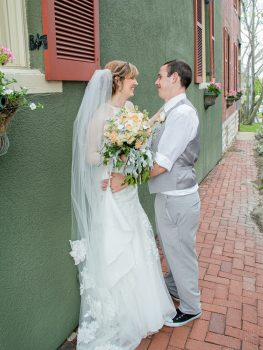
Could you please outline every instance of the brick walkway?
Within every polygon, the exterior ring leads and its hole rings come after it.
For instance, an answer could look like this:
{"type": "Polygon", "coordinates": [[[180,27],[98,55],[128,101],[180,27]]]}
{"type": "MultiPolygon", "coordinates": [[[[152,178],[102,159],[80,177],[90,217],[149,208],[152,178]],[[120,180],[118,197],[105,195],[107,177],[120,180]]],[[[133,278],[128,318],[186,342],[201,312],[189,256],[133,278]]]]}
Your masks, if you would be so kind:
{"type": "MultiPolygon", "coordinates": [[[[236,141],[231,149],[201,184],[200,189],[202,204],[201,221],[197,239],[197,249],[199,258],[200,274],[200,283],[203,313],[201,318],[183,327],[175,329],[165,327],[158,333],[144,340],[136,350],[177,350],[181,349],[194,350],[225,350],[229,349],[252,350],[263,350],[263,236],[251,219],[250,212],[257,204],[259,197],[257,189],[254,182],[258,176],[253,154],[254,141],[245,139],[236,141]]],[[[75,345],[66,342],[61,349],[75,349],[75,345]]],[[[165,271],[165,262],[162,256],[163,267],[165,271]]]]}
{"type": "Polygon", "coordinates": [[[263,235],[258,229],[250,217],[250,211],[256,206],[259,196],[257,189],[254,182],[258,176],[253,154],[254,141],[248,140],[238,140],[227,154],[202,183],[200,187],[200,193],[202,202],[201,221],[197,239],[197,248],[199,259],[201,296],[203,312],[202,317],[186,326],[175,329],[165,327],[149,339],[144,339],[137,350],[177,350],[181,349],[194,350],[224,350],[231,349],[254,350],[263,350],[263,235]]]}

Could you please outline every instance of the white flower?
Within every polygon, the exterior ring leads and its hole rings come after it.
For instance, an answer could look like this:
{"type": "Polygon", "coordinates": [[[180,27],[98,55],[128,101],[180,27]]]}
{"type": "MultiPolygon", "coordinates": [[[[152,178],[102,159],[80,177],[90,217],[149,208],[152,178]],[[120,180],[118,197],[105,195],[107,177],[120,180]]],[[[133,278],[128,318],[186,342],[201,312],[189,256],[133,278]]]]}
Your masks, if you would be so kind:
{"type": "Polygon", "coordinates": [[[70,241],[70,243],[72,250],[70,253],[70,254],[73,258],[75,262],[75,265],[77,265],[85,260],[87,251],[86,250],[86,240],[84,239],[80,239],[82,240],[70,241]]]}
{"type": "Polygon", "coordinates": [[[159,118],[160,122],[164,122],[166,118],[165,112],[164,114],[163,110],[160,114],[159,118]]]}
{"type": "Polygon", "coordinates": [[[30,107],[31,110],[35,110],[37,108],[35,103],[30,103],[29,107],[30,107]]]}
{"type": "Polygon", "coordinates": [[[9,89],[5,89],[4,94],[8,95],[13,93],[13,90],[9,89]]]}

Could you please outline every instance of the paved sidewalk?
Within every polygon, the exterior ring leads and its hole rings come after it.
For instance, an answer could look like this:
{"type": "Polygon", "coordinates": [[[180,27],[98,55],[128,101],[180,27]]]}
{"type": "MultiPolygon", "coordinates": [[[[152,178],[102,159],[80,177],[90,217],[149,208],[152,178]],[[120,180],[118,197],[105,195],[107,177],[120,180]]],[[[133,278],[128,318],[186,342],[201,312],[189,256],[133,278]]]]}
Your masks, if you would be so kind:
{"type": "MultiPolygon", "coordinates": [[[[257,176],[257,170],[253,154],[254,141],[239,135],[231,150],[227,152],[222,160],[212,171],[202,183],[200,187],[200,192],[202,203],[201,220],[197,240],[197,249],[199,258],[201,298],[203,311],[202,317],[186,326],[175,329],[163,327],[161,331],[150,338],[143,340],[137,350],[176,350],[180,349],[195,350],[224,350],[231,349],[254,350],[263,350],[263,235],[252,220],[250,214],[251,210],[256,206],[259,196],[255,183],[257,176]]],[[[165,269],[165,260],[163,264],[165,269]]]]}

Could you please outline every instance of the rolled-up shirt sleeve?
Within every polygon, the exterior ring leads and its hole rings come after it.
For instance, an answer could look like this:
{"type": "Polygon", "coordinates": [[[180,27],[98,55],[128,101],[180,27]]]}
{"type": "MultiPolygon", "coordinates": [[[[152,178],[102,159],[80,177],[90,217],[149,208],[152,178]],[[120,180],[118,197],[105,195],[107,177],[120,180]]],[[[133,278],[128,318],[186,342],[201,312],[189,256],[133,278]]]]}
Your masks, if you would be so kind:
{"type": "Polygon", "coordinates": [[[155,162],[169,171],[171,170],[174,163],[177,159],[184,151],[189,143],[195,136],[197,131],[198,125],[198,118],[195,111],[191,108],[187,107],[187,110],[178,108],[176,112],[172,111],[166,121],[164,131],[159,142],[158,147],[155,158],[155,162]]]}

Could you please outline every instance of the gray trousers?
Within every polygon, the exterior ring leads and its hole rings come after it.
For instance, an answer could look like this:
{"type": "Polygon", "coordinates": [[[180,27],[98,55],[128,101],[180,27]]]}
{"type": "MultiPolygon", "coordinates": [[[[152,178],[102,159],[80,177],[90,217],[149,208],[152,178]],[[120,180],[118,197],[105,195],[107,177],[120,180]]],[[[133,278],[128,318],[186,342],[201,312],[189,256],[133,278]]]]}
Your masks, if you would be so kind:
{"type": "Polygon", "coordinates": [[[171,196],[158,193],[155,199],[155,210],[156,224],[160,241],[162,245],[168,266],[170,270],[166,279],[167,287],[172,294],[178,294],[180,301],[180,310],[185,313],[192,314],[197,314],[201,312],[200,293],[198,286],[198,263],[195,246],[196,244],[196,234],[198,226],[200,213],[200,200],[198,192],[183,196],[171,196]]]}

